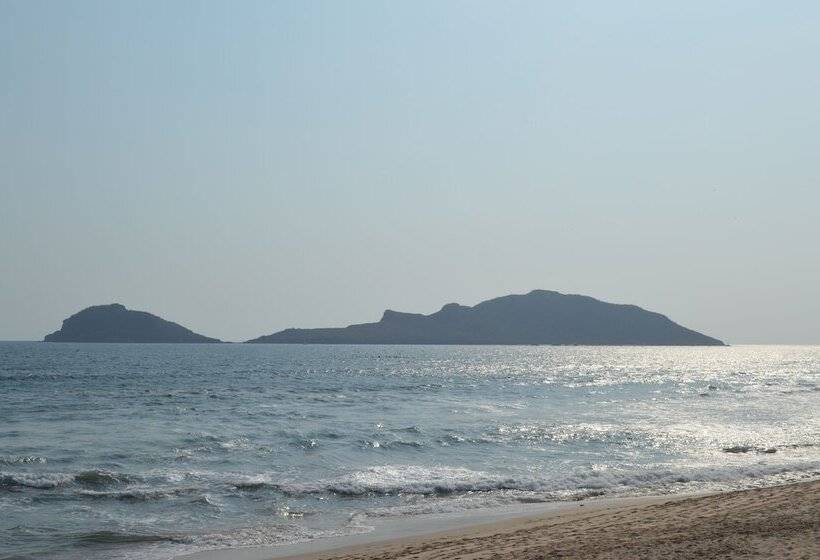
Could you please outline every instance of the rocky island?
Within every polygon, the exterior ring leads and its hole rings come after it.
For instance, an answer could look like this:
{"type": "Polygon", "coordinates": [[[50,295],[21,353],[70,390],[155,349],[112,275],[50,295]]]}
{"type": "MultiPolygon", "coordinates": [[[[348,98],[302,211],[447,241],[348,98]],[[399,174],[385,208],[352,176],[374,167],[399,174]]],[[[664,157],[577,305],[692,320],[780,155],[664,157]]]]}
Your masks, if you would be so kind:
{"type": "Polygon", "coordinates": [[[451,303],[430,315],[385,311],[379,322],[352,325],[342,328],[288,329],[248,341],[253,343],[374,344],[480,344],[525,345],[541,344],[556,345],[671,345],[692,346],[696,345],[723,346],[723,342],[677,324],[661,314],[645,310],[637,306],[607,303],[587,296],[563,294],[555,291],[535,290],[527,294],[504,296],[482,302],[472,307],[451,303]]]}
{"type": "Polygon", "coordinates": [[[93,342],[146,343],[218,343],[222,341],[198,334],[176,323],[168,321],[147,312],[130,310],[119,303],[89,307],[71,316],[63,321],[61,329],[44,337],[45,342],[93,342]]]}

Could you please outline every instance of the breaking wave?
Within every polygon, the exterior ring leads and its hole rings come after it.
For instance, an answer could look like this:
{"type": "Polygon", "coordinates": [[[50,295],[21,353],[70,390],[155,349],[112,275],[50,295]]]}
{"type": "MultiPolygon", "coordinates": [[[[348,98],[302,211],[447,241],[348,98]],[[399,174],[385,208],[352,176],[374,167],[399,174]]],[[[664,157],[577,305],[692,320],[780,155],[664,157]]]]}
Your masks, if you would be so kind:
{"type": "Polygon", "coordinates": [[[0,465],[9,465],[32,464],[43,464],[47,463],[47,459],[45,457],[35,456],[9,455],[11,456],[0,456],[0,465]]]}
{"type": "Polygon", "coordinates": [[[508,490],[549,493],[549,499],[558,500],[573,499],[577,493],[594,491],[594,495],[644,490],[662,493],[669,491],[669,486],[692,483],[748,483],[774,476],[802,478],[820,475],[820,461],[793,465],[759,465],[743,467],[672,469],[639,470],[631,471],[611,469],[581,471],[565,476],[501,476],[465,468],[438,466],[426,467],[411,465],[389,465],[372,467],[335,478],[313,482],[289,483],[257,483],[273,487],[290,495],[334,494],[347,497],[375,495],[448,495],[462,493],[484,493],[508,490]]]}

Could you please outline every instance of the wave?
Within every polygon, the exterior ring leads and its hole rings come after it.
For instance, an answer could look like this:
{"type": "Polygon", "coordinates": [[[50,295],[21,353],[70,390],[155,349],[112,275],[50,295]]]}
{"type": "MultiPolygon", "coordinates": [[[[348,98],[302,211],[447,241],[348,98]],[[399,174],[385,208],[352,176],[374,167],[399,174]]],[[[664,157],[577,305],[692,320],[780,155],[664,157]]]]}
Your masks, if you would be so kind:
{"type": "Polygon", "coordinates": [[[577,501],[606,496],[614,497],[723,491],[803,481],[820,477],[820,462],[794,469],[776,467],[722,472],[718,469],[693,469],[683,472],[660,469],[654,472],[599,473],[593,476],[576,476],[561,480],[545,481],[540,490],[531,491],[526,489],[530,484],[525,484],[522,489],[502,490],[487,492],[469,492],[445,496],[430,496],[423,500],[409,499],[399,505],[379,507],[367,510],[365,518],[400,517],[410,515],[454,513],[480,509],[505,507],[517,504],[525,504],[570,501],[577,501]]]}
{"type": "Polygon", "coordinates": [[[120,484],[124,484],[135,481],[135,477],[121,473],[117,473],[103,470],[87,470],[74,475],[74,481],[80,484],[90,486],[108,486],[120,484]]]}
{"type": "Polygon", "coordinates": [[[252,480],[248,481],[242,481],[236,482],[232,484],[236,489],[241,490],[250,490],[250,491],[262,489],[263,488],[273,487],[277,486],[269,481],[255,481],[252,480]]]}
{"type": "Polygon", "coordinates": [[[333,479],[304,483],[282,483],[274,485],[280,490],[288,494],[299,495],[329,493],[345,496],[379,495],[400,494],[441,495],[462,492],[482,492],[507,489],[523,489],[532,490],[540,488],[541,484],[534,479],[517,479],[505,476],[496,476],[480,471],[475,471],[465,468],[440,466],[428,467],[409,465],[386,465],[372,467],[333,479]]]}
{"type": "Polygon", "coordinates": [[[221,507],[220,503],[215,500],[208,494],[203,494],[191,500],[190,503],[195,504],[211,507],[217,509],[221,507]]]}
{"type": "Polygon", "coordinates": [[[79,544],[84,545],[107,544],[124,544],[164,542],[183,543],[191,542],[191,538],[186,536],[178,535],[155,534],[145,533],[134,533],[110,531],[95,531],[92,532],[75,535],[73,540],[79,544]]]}
{"type": "Polygon", "coordinates": [[[400,428],[395,428],[391,430],[392,432],[403,433],[421,434],[423,431],[421,427],[416,425],[413,425],[400,428]]]}
{"type": "Polygon", "coordinates": [[[8,465],[31,464],[43,464],[47,463],[47,458],[39,456],[8,455],[10,456],[0,456],[0,465],[8,465]]]}
{"type": "Polygon", "coordinates": [[[71,483],[75,479],[72,475],[60,473],[12,473],[0,472],[0,488],[7,488],[9,489],[22,488],[43,489],[41,490],[51,489],[71,483]]]}
{"type": "Polygon", "coordinates": [[[319,480],[311,482],[283,481],[276,475],[269,473],[241,477],[228,481],[229,485],[238,490],[245,491],[273,490],[294,496],[330,493],[345,496],[353,496],[373,494],[441,494],[482,489],[491,490],[497,487],[490,476],[461,468],[439,467],[428,468],[417,466],[399,465],[373,467],[335,479],[319,480]]]}
{"type": "Polygon", "coordinates": [[[755,465],[743,467],[698,467],[679,469],[661,468],[631,471],[610,469],[601,470],[589,469],[562,476],[503,475],[471,470],[466,468],[438,466],[394,465],[375,466],[335,478],[310,482],[286,483],[258,482],[259,487],[268,486],[291,495],[333,494],[346,497],[361,497],[371,495],[435,495],[442,496],[467,493],[483,493],[503,491],[539,492],[548,494],[545,499],[558,501],[572,499],[580,495],[589,496],[623,492],[630,490],[649,490],[664,493],[669,487],[693,483],[736,483],[781,476],[820,476],[820,460],[806,463],[789,465],[755,465]]]}
{"type": "Polygon", "coordinates": [[[181,488],[137,488],[118,491],[103,491],[85,490],[78,492],[81,496],[94,499],[111,499],[129,502],[142,502],[153,501],[182,496],[201,494],[204,489],[197,487],[185,487],[181,488]]]}
{"type": "Polygon", "coordinates": [[[133,476],[101,470],[88,470],[77,473],[61,473],[57,472],[41,473],[0,472],[0,487],[12,488],[21,487],[46,490],[75,484],[87,487],[104,487],[129,483],[138,480],[133,476]]]}
{"type": "Polygon", "coordinates": [[[733,446],[725,447],[721,450],[725,453],[733,453],[733,454],[754,452],[764,454],[772,454],[777,452],[777,447],[758,447],[746,445],[735,445],[733,446]]]}
{"type": "Polygon", "coordinates": [[[411,440],[380,440],[375,439],[371,440],[360,440],[360,447],[364,449],[412,449],[419,449],[425,447],[422,442],[411,440]]]}
{"type": "Polygon", "coordinates": [[[744,454],[748,453],[765,454],[773,454],[783,450],[794,450],[814,448],[820,446],[820,444],[812,442],[798,442],[796,443],[788,443],[765,446],[746,444],[735,444],[723,447],[721,451],[725,453],[734,454],[744,454]]]}

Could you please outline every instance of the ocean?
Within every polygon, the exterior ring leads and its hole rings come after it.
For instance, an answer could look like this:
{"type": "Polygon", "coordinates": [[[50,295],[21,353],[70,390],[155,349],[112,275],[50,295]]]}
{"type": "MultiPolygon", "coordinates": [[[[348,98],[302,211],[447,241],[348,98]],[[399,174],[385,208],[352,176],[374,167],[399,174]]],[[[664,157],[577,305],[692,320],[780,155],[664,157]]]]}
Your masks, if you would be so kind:
{"type": "Polygon", "coordinates": [[[520,504],[636,495],[690,493],[780,484],[820,476],[820,346],[667,347],[196,345],[0,343],[0,559],[165,559],[205,549],[293,543],[368,532],[379,520],[442,515],[520,504]]]}

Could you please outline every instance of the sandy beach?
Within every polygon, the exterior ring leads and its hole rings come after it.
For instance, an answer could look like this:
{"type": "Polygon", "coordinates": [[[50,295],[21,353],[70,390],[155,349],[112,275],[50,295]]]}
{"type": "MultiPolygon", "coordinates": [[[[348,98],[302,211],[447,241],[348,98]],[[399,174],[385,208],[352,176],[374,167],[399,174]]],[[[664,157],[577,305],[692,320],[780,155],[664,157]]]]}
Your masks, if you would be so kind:
{"type": "Polygon", "coordinates": [[[695,497],[668,497],[650,498],[636,502],[580,503],[571,512],[564,509],[545,514],[428,535],[347,547],[287,557],[291,560],[351,560],[504,559],[531,560],[549,558],[594,559],[638,558],[642,559],[759,558],[813,560],[820,557],[820,480],[802,483],[695,497]]]}

